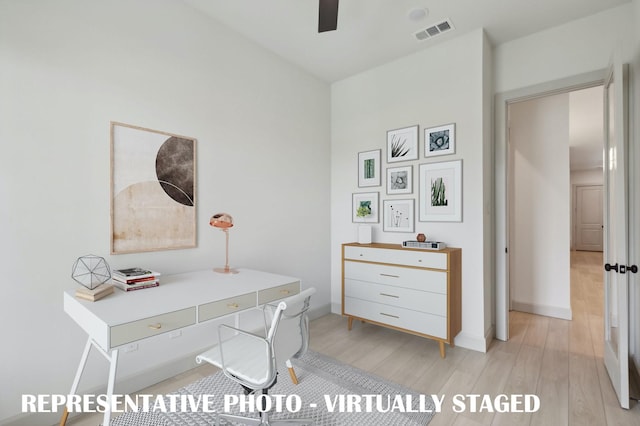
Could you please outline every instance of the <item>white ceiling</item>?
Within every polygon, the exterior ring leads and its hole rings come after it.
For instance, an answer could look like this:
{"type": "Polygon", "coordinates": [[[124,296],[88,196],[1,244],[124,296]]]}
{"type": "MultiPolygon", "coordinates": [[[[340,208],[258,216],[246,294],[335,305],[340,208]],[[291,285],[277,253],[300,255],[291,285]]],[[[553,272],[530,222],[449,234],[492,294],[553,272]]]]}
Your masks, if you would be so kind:
{"type": "Polygon", "coordinates": [[[333,82],[477,29],[484,28],[491,42],[496,45],[610,8],[626,3],[631,0],[340,0],[337,31],[317,33],[318,0],[182,0],[260,45],[326,81],[333,82]],[[455,30],[431,39],[418,42],[413,34],[447,18],[453,23],[455,30]],[[408,12],[415,8],[426,8],[429,16],[418,22],[409,21],[408,12]]]}

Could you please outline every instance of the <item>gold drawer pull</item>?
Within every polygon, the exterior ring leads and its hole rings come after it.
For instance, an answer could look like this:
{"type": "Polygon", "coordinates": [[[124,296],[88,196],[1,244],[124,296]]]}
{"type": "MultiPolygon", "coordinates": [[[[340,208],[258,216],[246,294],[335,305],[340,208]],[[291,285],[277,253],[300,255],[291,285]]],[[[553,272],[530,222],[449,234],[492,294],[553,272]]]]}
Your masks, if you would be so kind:
{"type": "Polygon", "coordinates": [[[398,275],[394,275],[381,273],[379,274],[382,276],[394,278],[399,278],[399,276],[398,275]]]}
{"type": "Polygon", "coordinates": [[[397,316],[389,314],[384,313],[380,313],[381,315],[394,318],[397,319],[399,319],[399,316],[397,316]]]}
{"type": "Polygon", "coordinates": [[[291,293],[291,291],[286,289],[282,289],[284,290],[280,290],[280,293],[287,295],[291,293]]]}
{"type": "Polygon", "coordinates": [[[237,303],[231,303],[227,304],[227,307],[232,309],[236,309],[239,308],[239,304],[237,303]]]}
{"type": "Polygon", "coordinates": [[[148,327],[152,329],[157,330],[161,329],[161,323],[157,323],[155,324],[149,324],[148,327]]]}
{"type": "Polygon", "coordinates": [[[390,294],[382,293],[379,294],[382,296],[383,296],[395,298],[399,298],[399,296],[390,294]]]}

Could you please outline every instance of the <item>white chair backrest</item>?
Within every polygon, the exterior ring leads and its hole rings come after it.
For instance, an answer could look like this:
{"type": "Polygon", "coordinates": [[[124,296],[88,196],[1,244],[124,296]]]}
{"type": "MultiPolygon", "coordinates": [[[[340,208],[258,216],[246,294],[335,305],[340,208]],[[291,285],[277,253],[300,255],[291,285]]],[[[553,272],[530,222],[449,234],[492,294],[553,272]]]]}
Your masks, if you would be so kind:
{"type": "Polygon", "coordinates": [[[309,288],[296,295],[290,297],[280,301],[277,308],[268,333],[267,340],[271,341],[274,349],[274,353],[278,367],[287,360],[301,355],[307,350],[308,342],[308,322],[307,311],[309,308],[310,298],[315,292],[315,288],[309,288]]]}

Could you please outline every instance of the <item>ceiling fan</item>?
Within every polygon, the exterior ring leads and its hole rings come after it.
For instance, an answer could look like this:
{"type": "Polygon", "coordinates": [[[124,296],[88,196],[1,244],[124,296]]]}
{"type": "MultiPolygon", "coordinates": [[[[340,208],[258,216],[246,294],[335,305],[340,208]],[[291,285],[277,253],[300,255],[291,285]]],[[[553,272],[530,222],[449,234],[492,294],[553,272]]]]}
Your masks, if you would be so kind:
{"type": "Polygon", "coordinates": [[[319,0],[319,11],[318,32],[334,31],[337,27],[338,11],[338,4],[339,0],[319,0]]]}

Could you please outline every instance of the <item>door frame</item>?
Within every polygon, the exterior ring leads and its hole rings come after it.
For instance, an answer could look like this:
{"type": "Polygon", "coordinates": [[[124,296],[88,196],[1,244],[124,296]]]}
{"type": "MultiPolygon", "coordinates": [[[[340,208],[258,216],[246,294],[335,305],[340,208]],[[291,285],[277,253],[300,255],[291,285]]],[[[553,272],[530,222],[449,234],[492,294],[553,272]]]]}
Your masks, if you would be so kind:
{"type": "Polygon", "coordinates": [[[495,179],[494,185],[495,195],[495,311],[495,339],[506,341],[509,337],[509,310],[510,306],[509,277],[509,196],[509,183],[508,174],[509,170],[508,133],[508,110],[509,104],[573,91],[603,85],[606,69],[602,69],[591,72],[496,94],[495,99],[494,124],[495,135],[494,144],[495,179]]]}

